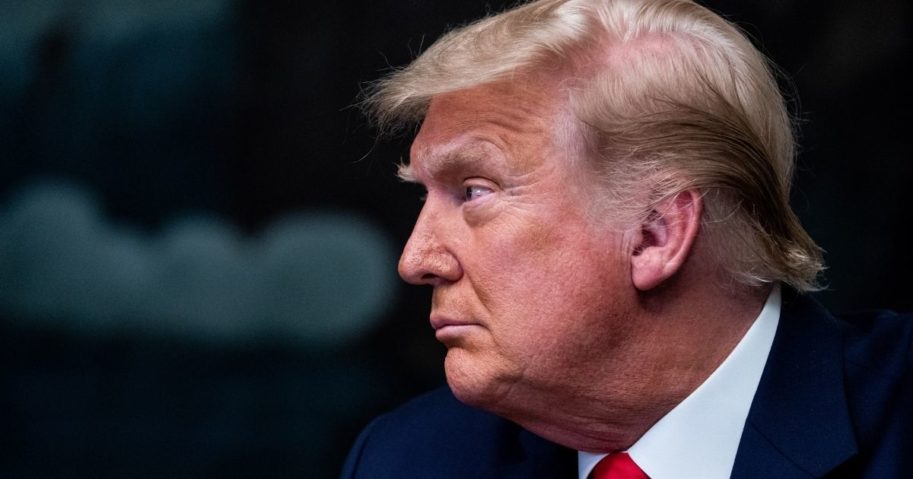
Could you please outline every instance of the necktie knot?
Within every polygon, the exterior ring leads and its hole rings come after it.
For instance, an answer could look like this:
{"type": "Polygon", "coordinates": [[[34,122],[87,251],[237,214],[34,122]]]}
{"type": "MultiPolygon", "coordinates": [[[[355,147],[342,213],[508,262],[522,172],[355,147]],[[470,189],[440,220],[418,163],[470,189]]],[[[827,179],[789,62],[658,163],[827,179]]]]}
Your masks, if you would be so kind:
{"type": "Polygon", "coordinates": [[[615,452],[608,455],[598,462],[591,474],[592,479],[649,479],[647,475],[640,469],[627,453],[623,452],[615,452]]]}

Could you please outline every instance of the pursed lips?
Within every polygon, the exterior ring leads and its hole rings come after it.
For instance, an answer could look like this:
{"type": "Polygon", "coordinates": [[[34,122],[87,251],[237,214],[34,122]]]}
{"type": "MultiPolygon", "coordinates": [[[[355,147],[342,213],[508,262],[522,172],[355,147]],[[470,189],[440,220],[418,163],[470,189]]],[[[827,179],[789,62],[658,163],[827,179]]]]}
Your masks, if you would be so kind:
{"type": "Polygon", "coordinates": [[[474,321],[460,320],[435,314],[431,314],[431,326],[437,333],[445,329],[457,329],[464,326],[482,326],[481,324],[474,321]]]}

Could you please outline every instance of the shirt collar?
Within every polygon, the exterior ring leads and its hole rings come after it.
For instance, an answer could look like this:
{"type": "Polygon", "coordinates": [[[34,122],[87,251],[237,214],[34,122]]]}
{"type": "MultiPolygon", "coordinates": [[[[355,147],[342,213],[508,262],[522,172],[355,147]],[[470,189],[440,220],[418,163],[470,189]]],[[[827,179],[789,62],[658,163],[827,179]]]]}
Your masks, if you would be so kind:
{"type": "MultiPolygon", "coordinates": [[[[745,422],[771,348],[780,317],[781,301],[780,286],[776,285],[771,292],[761,312],[747,332],[726,359],[700,386],[655,424],[627,451],[636,464],[652,479],[664,479],[688,477],[707,479],[726,479],[730,476],[745,422]]],[[[578,477],[585,479],[605,453],[589,453],[578,450],[578,477]]]]}

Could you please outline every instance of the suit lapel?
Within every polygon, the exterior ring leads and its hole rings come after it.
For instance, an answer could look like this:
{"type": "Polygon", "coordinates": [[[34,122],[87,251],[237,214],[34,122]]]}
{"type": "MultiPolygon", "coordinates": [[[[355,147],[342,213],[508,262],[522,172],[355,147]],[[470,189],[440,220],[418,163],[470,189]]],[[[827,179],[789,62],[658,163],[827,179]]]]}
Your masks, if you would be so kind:
{"type": "Polygon", "coordinates": [[[813,300],[794,294],[784,294],[784,302],[777,333],[745,426],[732,473],[733,478],[775,477],[780,478],[821,477],[854,455],[857,450],[852,424],[849,416],[844,387],[844,366],[843,334],[840,324],[813,300]]]}

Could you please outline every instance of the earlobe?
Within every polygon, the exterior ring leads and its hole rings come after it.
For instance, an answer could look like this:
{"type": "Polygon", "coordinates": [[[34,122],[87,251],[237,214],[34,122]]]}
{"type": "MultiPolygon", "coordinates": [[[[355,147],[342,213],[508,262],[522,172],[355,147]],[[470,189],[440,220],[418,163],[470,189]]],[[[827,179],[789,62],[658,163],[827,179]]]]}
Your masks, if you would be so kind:
{"type": "Polygon", "coordinates": [[[677,273],[685,262],[690,252],[699,229],[702,207],[701,195],[695,190],[686,190],[658,204],[641,224],[637,241],[631,253],[631,266],[632,281],[637,290],[646,291],[655,288],[677,273]]]}

